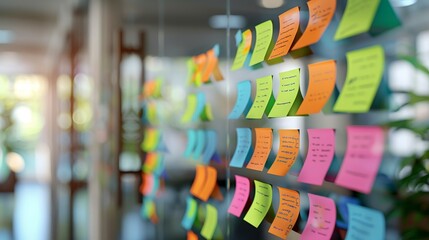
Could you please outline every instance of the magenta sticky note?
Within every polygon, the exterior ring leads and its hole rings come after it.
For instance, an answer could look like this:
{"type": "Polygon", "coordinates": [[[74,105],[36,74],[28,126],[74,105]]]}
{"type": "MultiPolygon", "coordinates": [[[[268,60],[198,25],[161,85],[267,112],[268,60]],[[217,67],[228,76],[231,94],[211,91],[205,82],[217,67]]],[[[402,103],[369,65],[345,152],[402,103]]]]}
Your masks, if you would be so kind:
{"type": "Polygon", "coordinates": [[[249,196],[250,192],[250,182],[248,178],[237,175],[235,177],[236,183],[236,187],[234,195],[231,203],[229,207],[228,212],[238,217],[240,217],[241,214],[245,206],[249,196]]]}
{"type": "Polygon", "coordinates": [[[349,126],[347,129],[347,146],[343,162],[335,181],[337,185],[345,187],[349,189],[368,194],[371,190],[381,162],[384,150],[384,134],[382,128],[375,126],[349,126]]]}
{"type": "Polygon", "coordinates": [[[307,155],[304,164],[298,177],[298,181],[301,182],[317,185],[322,185],[327,172],[333,159],[335,152],[335,129],[308,129],[307,132],[308,133],[309,145],[307,155]]]}
{"type": "Polygon", "coordinates": [[[322,240],[330,240],[332,234],[335,227],[336,217],[336,210],[335,203],[332,199],[325,197],[312,194],[308,194],[310,204],[308,221],[307,222],[303,232],[302,231],[301,238],[303,240],[315,240],[313,239],[322,240]]]}

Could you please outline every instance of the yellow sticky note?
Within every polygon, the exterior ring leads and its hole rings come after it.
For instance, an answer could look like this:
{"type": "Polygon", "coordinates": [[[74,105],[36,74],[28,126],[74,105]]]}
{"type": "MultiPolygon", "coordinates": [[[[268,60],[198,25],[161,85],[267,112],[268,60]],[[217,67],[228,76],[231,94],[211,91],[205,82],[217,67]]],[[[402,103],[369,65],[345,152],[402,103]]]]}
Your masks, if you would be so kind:
{"type": "Polygon", "coordinates": [[[359,113],[368,112],[375,96],[383,75],[384,67],[384,51],[382,47],[378,45],[349,52],[346,54],[347,60],[347,70],[346,81],[338,99],[334,107],[334,112],[342,112],[359,113]]]}
{"type": "Polygon", "coordinates": [[[193,94],[189,94],[187,98],[187,107],[183,116],[182,117],[181,122],[184,123],[188,123],[192,119],[193,115],[196,110],[197,104],[197,95],[193,94]]]}
{"type": "Polygon", "coordinates": [[[270,55],[267,52],[270,46],[272,41],[273,29],[273,25],[271,19],[260,24],[255,27],[256,31],[256,40],[254,50],[249,65],[252,66],[262,62],[267,58],[265,57],[270,55]]]}
{"type": "Polygon", "coordinates": [[[379,7],[380,0],[348,0],[344,13],[337,30],[334,39],[339,40],[356,35],[361,33],[368,32],[370,28],[377,11],[378,5],[379,7]]]}
{"type": "Polygon", "coordinates": [[[261,119],[264,113],[264,111],[267,115],[271,110],[271,109],[274,104],[275,100],[272,93],[272,77],[271,75],[260,78],[259,77],[256,81],[256,96],[254,101],[246,117],[246,118],[251,119],[261,119]]]}
{"type": "Polygon", "coordinates": [[[142,145],[142,150],[146,152],[150,152],[156,150],[156,149],[158,146],[160,138],[160,131],[157,129],[151,128],[147,128],[144,134],[144,139],[142,145]]]}
{"type": "Polygon", "coordinates": [[[258,228],[262,221],[263,221],[271,206],[272,200],[272,185],[255,180],[254,179],[255,189],[255,196],[249,210],[245,216],[244,220],[253,226],[258,228]]]}
{"type": "Polygon", "coordinates": [[[237,70],[243,67],[244,64],[246,60],[251,47],[252,39],[252,34],[251,30],[248,29],[241,34],[241,41],[238,45],[237,52],[234,59],[233,64],[231,69],[233,70],[237,70]]]}
{"type": "Polygon", "coordinates": [[[268,117],[272,118],[277,117],[286,117],[288,114],[297,97],[300,92],[300,69],[296,69],[289,71],[280,73],[280,82],[279,91],[273,107],[269,113],[268,117]]]}
{"type": "Polygon", "coordinates": [[[218,213],[216,208],[210,204],[207,204],[206,207],[206,215],[204,224],[201,231],[201,236],[202,236],[207,239],[212,239],[216,229],[217,225],[218,217],[218,213]]]}

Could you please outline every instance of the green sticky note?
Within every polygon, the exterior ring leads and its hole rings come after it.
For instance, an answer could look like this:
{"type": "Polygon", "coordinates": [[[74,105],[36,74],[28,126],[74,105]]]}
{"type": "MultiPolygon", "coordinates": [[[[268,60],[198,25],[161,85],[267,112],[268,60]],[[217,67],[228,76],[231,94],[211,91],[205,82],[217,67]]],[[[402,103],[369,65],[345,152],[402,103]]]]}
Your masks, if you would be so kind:
{"type": "Polygon", "coordinates": [[[272,41],[273,29],[273,25],[271,19],[260,24],[255,27],[256,31],[256,40],[254,49],[249,65],[251,66],[255,65],[264,61],[269,54],[268,52],[267,52],[270,46],[272,41]]]}
{"type": "Polygon", "coordinates": [[[258,228],[261,223],[264,219],[268,212],[271,206],[272,200],[272,185],[255,180],[254,179],[255,189],[255,196],[249,210],[245,215],[244,220],[253,226],[258,228]]]}
{"type": "Polygon", "coordinates": [[[181,122],[184,123],[188,123],[192,119],[193,115],[196,110],[197,104],[197,95],[193,94],[189,94],[187,98],[187,107],[183,116],[182,117],[181,122]]]}
{"type": "Polygon", "coordinates": [[[277,117],[283,117],[287,116],[300,91],[300,69],[295,69],[290,71],[280,73],[280,82],[279,91],[275,103],[268,116],[268,117],[272,118],[277,117]]]}
{"type": "Polygon", "coordinates": [[[264,113],[265,112],[268,116],[268,114],[271,110],[274,104],[275,100],[272,93],[272,75],[271,75],[260,78],[259,77],[256,81],[256,96],[254,101],[246,117],[246,118],[251,119],[261,119],[264,113]]]}
{"type": "Polygon", "coordinates": [[[217,218],[218,216],[217,209],[213,206],[211,204],[207,204],[206,207],[206,215],[205,219],[204,224],[201,231],[201,236],[202,236],[207,239],[212,239],[216,229],[217,225],[217,218]]]}
{"type": "Polygon", "coordinates": [[[339,40],[353,36],[361,33],[368,32],[371,26],[379,5],[380,0],[348,0],[344,13],[334,37],[335,40],[339,40]]]}
{"type": "Polygon", "coordinates": [[[242,68],[248,57],[248,55],[250,51],[252,40],[252,33],[249,29],[241,33],[241,31],[237,32],[236,36],[237,48],[237,52],[233,62],[233,64],[231,68],[233,70],[237,70],[241,68],[242,68]]]}
{"type": "Polygon", "coordinates": [[[369,32],[372,35],[377,35],[382,33],[386,31],[397,27],[401,25],[401,22],[396,14],[389,1],[390,0],[381,0],[376,14],[373,21],[371,28],[369,32]]]}
{"type": "Polygon", "coordinates": [[[334,112],[340,112],[361,113],[368,112],[370,108],[381,81],[384,69],[384,51],[382,47],[378,45],[349,52],[346,54],[347,60],[347,71],[346,80],[342,90],[334,107],[334,112]]]}

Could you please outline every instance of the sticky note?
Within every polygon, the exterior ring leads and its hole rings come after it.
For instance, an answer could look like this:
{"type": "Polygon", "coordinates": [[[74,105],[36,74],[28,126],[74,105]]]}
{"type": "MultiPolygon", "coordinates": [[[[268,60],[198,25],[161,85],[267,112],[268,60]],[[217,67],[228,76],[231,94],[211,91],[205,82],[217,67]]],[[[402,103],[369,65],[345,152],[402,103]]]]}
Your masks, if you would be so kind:
{"type": "Polygon", "coordinates": [[[349,52],[346,54],[347,60],[347,70],[346,81],[334,106],[334,111],[339,112],[361,113],[369,111],[381,81],[384,69],[384,51],[382,47],[378,45],[374,46],[349,52]]]}
{"type": "Polygon", "coordinates": [[[250,182],[248,178],[242,176],[236,175],[235,176],[236,185],[234,195],[231,203],[228,209],[228,213],[229,213],[237,217],[240,217],[243,211],[249,197],[250,193],[250,182]]]}
{"type": "Polygon", "coordinates": [[[218,188],[217,183],[217,171],[214,167],[208,166],[205,167],[206,171],[206,176],[204,185],[202,189],[200,189],[200,192],[198,196],[197,197],[203,201],[205,201],[205,203],[214,192],[216,187],[217,188],[218,188]]]}
{"type": "Polygon", "coordinates": [[[204,224],[201,230],[201,236],[202,236],[207,239],[212,239],[216,229],[217,225],[218,218],[218,214],[217,210],[213,205],[209,204],[207,204],[206,207],[206,215],[205,219],[204,224]]]}
{"type": "Polygon", "coordinates": [[[208,103],[206,103],[201,114],[200,115],[200,119],[203,121],[209,121],[213,120],[213,116],[211,108],[211,105],[208,103]]]}
{"type": "Polygon", "coordinates": [[[335,154],[335,133],[334,129],[307,129],[308,136],[309,142],[307,155],[303,166],[297,180],[300,182],[317,185],[322,185],[325,177],[328,171],[335,154]]]}
{"type": "Polygon", "coordinates": [[[369,32],[374,35],[396,27],[401,24],[390,4],[388,0],[348,0],[344,13],[334,37],[335,40],[339,40],[354,36],[362,33],[369,32]]]}
{"type": "Polygon", "coordinates": [[[273,25],[271,20],[268,20],[255,26],[256,34],[256,38],[255,45],[252,56],[251,57],[249,65],[252,66],[262,62],[265,60],[269,53],[267,53],[272,41],[273,29],[273,25]]]}
{"type": "Polygon", "coordinates": [[[272,93],[272,77],[271,75],[256,79],[256,96],[252,105],[251,108],[246,116],[246,118],[251,119],[261,119],[264,113],[268,115],[271,110],[271,109],[274,104],[275,100],[272,93]]]}
{"type": "Polygon", "coordinates": [[[237,143],[236,148],[230,163],[230,166],[233,167],[241,168],[246,161],[250,160],[250,159],[252,152],[252,130],[249,128],[238,128],[236,129],[237,137],[237,143]]]}
{"type": "Polygon", "coordinates": [[[160,185],[158,177],[152,174],[142,174],[143,181],[141,186],[140,187],[141,194],[147,197],[155,197],[160,185]]]}
{"type": "Polygon", "coordinates": [[[309,71],[309,86],[306,94],[302,103],[297,112],[297,115],[311,114],[315,114],[320,112],[328,101],[334,91],[336,79],[336,64],[334,60],[329,60],[308,65],[309,71]]]}
{"type": "Polygon", "coordinates": [[[271,206],[272,200],[272,185],[255,180],[254,179],[255,189],[255,196],[249,210],[245,215],[244,220],[253,226],[258,228],[262,221],[263,221],[271,206]]]}
{"type": "Polygon", "coordinates": [[[215,68],[216,68],[218,64],[218,60],[216,55],[215,52],[214,47],[206,52],[207,60],[207,64],[202,74],[202,82],[205,83],[209,82],[210,78],[210,76],[213,72],[215,68]]]}
{"type": "Polygon", "coordinates": [[[188,75],[188,79],[187,83],[190,85],[194,84],[195,80],[196,66],[195,62],[193,58],[191,58],[187,60],[188,75]]]}
{"type": "Polygon", "coordinates": [[[193,153],[192,154],[192,159],[197,160],[202,156],[204,148],[205,148],[206,144],[206,135],[204,130],[197,130],[197,141],[196,146],[193,153]]]}
{"type": "Polygon", "coordinates": [[[375,126],[347,126],[347,146],[344,159],[342,165],[335,181],[336,184],[356,191],[368,194],[370,193],[382,159],[384,148],[384,134],[382,128],[375,126]]]}
{"type": "Polygon", "coordinates": [[[312,0],[307,2],[308,7],[309,11],[309,21],[305,30],[303,34],[292,48],[292,50],[296,50],[313,44],[318,42],[327,28],[332,19],[335,12],[336,6],[336,0],[312,0]]]}
{"type": "Polygon", "coordinates": [[[191,119],[192,119],[197,107],[197,95],[193,94],[189,94],[187,97],[187,106],[184,114],[181,119],[182,124],[183,123],[187,123],[191,121],[191,119]]]}
{"type": "Polygon", "coordinates": [[[321,240],[330,240],[335,227],[336,219],[336,208],[335,203],[332,199],[325,197],[312,194],[308,194],[310,206],[309,211],[309,216],[307,222],[303,231],[301,235],[301,240],[312,240],[316,239],[321,240]]]}
{"type": "Polygon", "coordinates": [[[153,125],[158,125],[159,121],[157,106],[156,102],[149,102],[145,104],[144,113],[144,117],[150,125],[155,126],[153,125]]]}
{"type": "Polygon", "coordinates": [[[268,171],[269,174],[280,176],[285,176],[295,162],[297,157],[298,157],[300,144],[300,133],[298,129],[294,129],[288,130],[283,129],[278,131],[279,135],[279,147],[278,152],[273,164],[268,171]]]}
{"type": "Polygon", "coordinates": [[[147,128],[145,131],[144,135],[144,139],[142,145],[142,150],[146,152],[148,152],[155,151],[157,148],[159,144],[161,136],[161,134],[159,130],[155,128],[147,128]]]}
{"type": "Polygon", "coordinates": [[[163,158],[160,153],[154,152],[147,152],[146,155],[143,167],[143,172],[146,173],[150,173],[159,174],[163,167],[163,158]]]}
{"type": "Polygon", "coordinates": [[[204,93],[202,92],[201,92],[197,94],[197,104],[191,120],[193,121],[197,121],[203,112],[206,104],[206,97],[204,93]]]}
{"type": "Polygon", "coordinates": [[[255,139],[256,137],[255,149],[251,158],[247,166],[245,166],[249,169],[257,170],[258,171],[262,171],[264,167],[272,148],[272,140],[273,136],[272,129],[270,128],[255,128],[255,139]]]}
{"type": "Polygon", "coordinates": [[[349,224],[347,234],[345,240],[359,240],[363,239],[368,240],[374,240],[385,239],[385,219],[383,214],[379,211],[356,205],[348,204],[349,216],[349,224]]]}
{"type": "Polygon", "coordinates": [[[296,191],[280,187],[276,187],[278,188],[280,201],[279,202],[279,207],[276,216],[269,229],[269,233],[270,233],[285,240],[287,236],[292,229],[296,222],[299,215],[300,209],[300,197],[298,192],[296,191]]]}
{"type": "Polygon", "coordinates": [[[275,59],[279,57],[285,56],[288,52],[298,31],[299,25],[300,20],[299,7],[295,7],[288,10],[278,16],[279,20],[279,34],[277,40],[273,49],[270,55],[269,60],[275,59]]]}
{"type": "Polygon", "coordinates": [[[278,94],[274,104],[271,110],[267,116],[271,118],[280,117],[286,117],[294,104],[301,104],[301,102],[296,103],[297,101],[297,96],[300,95],[300,68],[289,71],[280,73],[280,82],[278,94]]]}
{"type": "Polygon", "coordinates": [[[193,183],[192,183],[191,187],[190,192],[193,196],[198,197],[200,196],[201,189],[203,189],[206,181],[206,176],[207,174],[205,166],[201,165],[197,165],[196,168],[196,172],[193,183]]]}
{"type": "Polygon", "coordinates": [[[145,218],[149,219],[152,223],[156,224],[158,221],[158,217],[156,211],[156,206],[154,200],[150,198],[146,198],[146,196],[143,200],[142,213],[145,218]]]}
{"type": "Polygon", "coordinates": [[[241,41],[237,41],[237,51],[231,69],[233,70],[237,70],[243,67],[244,63],[245,63],[251,48],[252,40],[252,34],[251,30],[247,29],[242,34],[241,31],[237,32],[236,39],[238,34],[241,37],[237,37],[241,41]]]}
{"type": "Polygon", "coordinates": [[[184,229],[189,230],[191,229],[197,215],[198,204],[197,204],[196,200],[191,197],[188,197],[187,200],[187,205],[184,217],[183,216],[181,224],[184,229]]]}
{"type": "Polygon", "coordinates": [[[202,162],[205,164],[209,164],[210,161],[215,153],[217,144],[217,135],[215,131],[213,130],[207,130],[205,135],[206,137],[206,141],[205,139],[206,145],[206,146],[203,152],[202,157],[202,162]]]}
{"type": "Polygon", "coordinates": [[[246,116],[252,104],[251,99],[251,82],[252,81],[248,80],[247,81],[243,81],[237,84],[237,98],[234,106],[228,117],[228,119],[237,119],[242,115],[246,116]]]}
{"type": "Polygon", "coordinates": [[[197,144],[197,131],[193,130],[194,129],[189,129],[187,132],[187,143],[186,148],[184,153],[184,157],[186,158],[190,158],[197,144]]]}

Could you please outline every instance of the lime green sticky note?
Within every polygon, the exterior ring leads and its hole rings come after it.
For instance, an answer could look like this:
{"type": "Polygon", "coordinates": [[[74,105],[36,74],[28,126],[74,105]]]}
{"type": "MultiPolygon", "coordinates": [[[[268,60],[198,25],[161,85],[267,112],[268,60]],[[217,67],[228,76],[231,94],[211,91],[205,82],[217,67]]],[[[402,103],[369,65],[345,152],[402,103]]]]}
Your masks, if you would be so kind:
{"type": "Polygon", "coordinates": [[[280,82],[279,91],[275,103],[268,116],[269,117],[283,117],[287,116],[292,106],[295,101],[300,90],[300,68],[289,71],[280,73],[280,82]]]}
{"type": "Polygon", "coordinates": [[[272,41],[273,29],[273,25],[271,20],[269,20],[259,24],[255,27],[256,31],[256,40],[254,49],[249,65],[252,66],[262,62],[265,60],[267,55],[270,55],[267,52],[270,46],[272,41]]]}
{"type": "Polygon", "coordinates": [[[204,224],[201,231],[201,236],[202,236],[207,239],[212,239],[216,229],[217,225],[217,223],[218,213],[216,208],[210,204],[207,204],[206,207],[206,215],[205,219],[204,224]]]}
{"type": "Polygon", "coordinates": [[[274,104],[275,100],[272,93],[272,75],[271,75],[260,78],[259,77],[256,81],[256,96],[254,101],[246,117],[246,118],[251,119],[261,119],[264,113],[265,112],[268,116],[268,114],[271,110],[274,104]]]}
{"type": "Polygon", "coordinates": [[[249,210],[245,215],[244,220],[253,226],[258,228],[262,221],[263,221],[271,206],[272,200],[272,185],[255,180],[254,179],[255,189],[255,196],[249,210]]]}
{"type": "Polygon", "coordinates": [[[384,50],[379,44],[374,46],[349,52],[346,54],[347,60],[347,71],[346,80],[342,90],[334,107],[334,112],[342,112],[359,113],[368,112],[375,96],[381,81],[384,69],[384,50]]]}
{"type": "Polygon", "coordinates": [[[196,65],[193,59],[194,58],[189,58],[187,62],[188,74],[188,79],[187,83],[190,85],[194,84],[195,79],[196,65]]]}
{"type": "Polygon", "coordinates": [[[181,122],[184,123],[188,123],[192,119],[193,115],[196,110],[197,104],[197,95],[195,94],[189,94],[187,98],[187,107],[183,116],[182,117],[181,122]]]}
{"type": "Polygon", "coordinates": [[[146,129],[145,133],[144,134],[144,139],[142,145],[142,150],[146,152],[150,152],[156,150],[156,149],[158,146],[161,134],[159,130],[150,128],[151,129],[146,129]]]}
{"type": "Polygon", "coordinates": [[[245,63],[247,58],[250,51],[252,40],[252,33],[249,29],[241,33],[241,31],[237,32],[236,37],[237,46],[237,50],[231,69],[233,70],[237,70],[243,67],[244,63],[245,63]]]}
{"type": "Polygon", "coordinates": [[[379,5],[380,0],[348,0],[344,13],[334,37],[335,40],[339,40],[356,35],[361,33],[368,32],[371,26],[379,5]]]}

